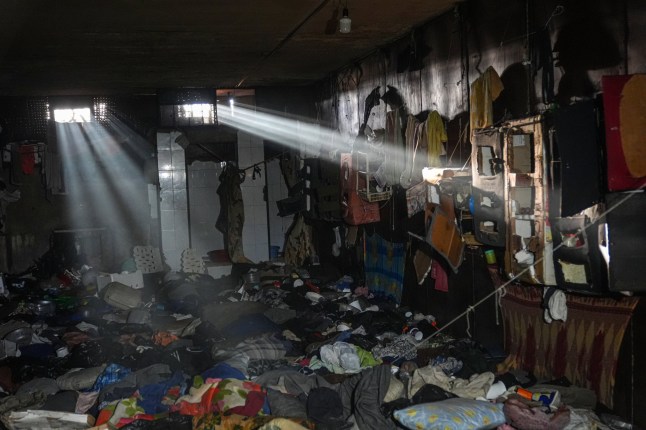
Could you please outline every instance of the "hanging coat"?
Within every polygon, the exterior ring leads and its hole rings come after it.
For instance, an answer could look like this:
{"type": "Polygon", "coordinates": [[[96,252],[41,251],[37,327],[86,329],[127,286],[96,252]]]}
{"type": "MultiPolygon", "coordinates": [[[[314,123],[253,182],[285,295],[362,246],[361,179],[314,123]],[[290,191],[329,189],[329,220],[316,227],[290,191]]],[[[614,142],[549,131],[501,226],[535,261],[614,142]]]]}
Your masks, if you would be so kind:
{"type": "Polygon", "coordinates": [[[240,185],[244,181],[236,165],[227,164],[219,178],[220,182],[217,192],[220,198],[221,209],[215,227],[223,233],[225,245],[229,255],[230,260],[234,263],[249,263],[250,261],[245,257],[243,247],[242,238],[242,234],[245,217],[244,216],[244,207],[240,185]]]}

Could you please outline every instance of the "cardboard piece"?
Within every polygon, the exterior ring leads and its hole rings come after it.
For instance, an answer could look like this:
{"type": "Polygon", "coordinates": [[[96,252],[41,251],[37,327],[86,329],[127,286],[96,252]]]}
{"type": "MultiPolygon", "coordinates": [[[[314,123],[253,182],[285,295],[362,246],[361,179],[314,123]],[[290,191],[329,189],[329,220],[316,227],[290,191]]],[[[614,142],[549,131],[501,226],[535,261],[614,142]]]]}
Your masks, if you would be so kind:
{"type": "Polygon", "coordinates": [[[427,230],[426,241],[443,257],[444,257],[454,272],[458,272],[457,271],[462,262],[465,244],[455,223],[441,208],[436,208],[432,212],[431,222],[427,230]]]}

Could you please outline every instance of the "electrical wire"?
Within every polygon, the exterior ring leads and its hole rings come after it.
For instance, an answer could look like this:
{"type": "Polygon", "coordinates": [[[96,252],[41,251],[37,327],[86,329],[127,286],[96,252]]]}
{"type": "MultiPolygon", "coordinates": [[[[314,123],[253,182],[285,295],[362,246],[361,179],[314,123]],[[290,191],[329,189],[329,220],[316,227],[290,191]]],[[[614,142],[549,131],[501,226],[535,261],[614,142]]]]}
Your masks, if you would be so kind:
{"type": "MultiPolygon", "coordinates": [[[[504,291],[505,288],[518,280],[529,271],[546,258],[543,256],[538,259],[531,265],[522,270],[507,281],[502,284],[473,304],[468,306],[466,310],[456,316],[441,327],[434,326],[437,330],[421,340],[418,344],[412,345],[404,350],[399,355],[395,357],[395,360],[401,358],[405,353],[410,351],[414,348],[417,349],[423,346],[427,342],[466,316],[467,316],[477,308],[491,298],[504,291]]],[[[634,192],[629,193],[624,197],[618,201],[611,207],[600,214],[598,218],[603,218],[608,214],[612,212],[632,197],[637,192],[644,192],[644,188],[646,188],[646,184],[643,184],[634,192]]],[[[564,246],[566,242],[562,242],[553,249],[553,252],[564,246]]],[[[420,236],[409,233],[408,234],[421,240],[426,240],[420,236]]],[[[595,224],[590,224],[584,228],[584,231],[592,227],[595,224]]]]}
{"type": "Polygon", "coordinates": [[[320,4],[314,9],[300,22],[288,33],[283,37],[273,49],[261,57],[259,61],[255,63],[242,79],[238,83],[235,87],[238,88],[247,80],[252,73],[258,70],[263,63],[287,43],[300,29],[304,25],[315,15],[328,4],[330,0],[322,0],[320,4]]]}
{"type": "Polygon", "coordinates": [[[469,126],[468,122],[463,128],[462,126],[459,134],[457,143],[447,161],[447,164],[450,165],[453,157],[455,153],[458,148],[461,148],[462,144],[466,142],[466,138],[469,126]]]}
{"type": "MultiPolygon", "coordinates": [[[[285,150],[275,155],[267,158],[261,161],[255,163],[244,168],[239,169],[240,172],[244,172],[251,169],[255,169],[257,167],[273,160],[281,157],[286,154],[290,152],[289,150],[285,150]]],[[[298,158],[302,159],[303,158],[296,154],[291,154],[298,158]]]]}
{"type": "MultiPolygon", "coordinates": [[[[562,15],[565,11],[565,7],[561,5],[557,5],[551,14],[548,18],[541,30],[547,29],[549,25],[554,17],[562,15]]],[[[538,33],[538,31],[533,31],[531,32],[527,32],[523,35],[514,37],[506,40],[502,40],[499,47],[514,41],[524,39],[530,36],[534,35],[538,33]]]]}

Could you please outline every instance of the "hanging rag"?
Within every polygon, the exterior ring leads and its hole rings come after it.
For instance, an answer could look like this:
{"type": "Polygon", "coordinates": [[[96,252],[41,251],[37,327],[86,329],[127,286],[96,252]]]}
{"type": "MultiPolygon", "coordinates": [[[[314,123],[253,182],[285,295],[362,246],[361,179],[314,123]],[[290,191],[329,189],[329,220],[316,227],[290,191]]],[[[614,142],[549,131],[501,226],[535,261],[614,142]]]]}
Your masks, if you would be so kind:
{"type": "Polygon", "coordinates": [[[397,108],[388,112],[386,116],[385,141],[384,147],[385,153],[385,160],[383,164],[384,178],[387,185],[392,185],[397,184],[405,167],[404,148],[404,141],[402,133],[402,124],[401,109],[397,108]]]}
{"type": "Polygon", "coordinates": [[[366,283],[371,293],[378,297],[392,300],[400,304],[402,294],[403,286],[405,262],[405,245],[402,243],[395,243],[387,241],[376,233],[371,236],[366,235],[365,240],[365,254],[364,256],[366,283]]]}
{"type": "Polygon", "coordinates": [[[426,160],[422,160],[422,165],[418,167],[419,163],[418,151],[420,150],[420,144],[426,145],[425,127],[414,115],[409,115],[407,122],[405,134],[405,156],[404,154],[405,164],[404,169],[399,178],[399,182],[402,187],[407,188],[421,180],[421,171],[426,160]]]}
{"type": "Polygon", "coordinates": [[[443,292],[448,292],[448,277],[446,272],[442,266],[437,260],[433,260],[431,266],[431,277],[436,281],[434,286],[435,290],[443,292]]]}
{"type": "Polygon", "coordinates": [[[251,261],[245,257],[243,248],[242,237],[242,233],[245,219],[244,212],[244,205],[240,185],[243,180],[241,174],[236,166],[231,164],[227,164],[220,176],[220,185],[216,191],[220,198],[221,208],[220,213],[216,222],[215,227],[223,233],[224,241],[227,248],[230,260],[234,263],[250,263],[251,261]]]}
{"type": "Polygon", "coordinates": [[[544,320],[548,323],[555,321],[553,320],[567,321],[568,308],[566,302],[567,301],[564,291],[551,287],[545,287],[543,296],[544,320]]]}
{"type": "Polygon", "coordinates": [[[448,140],[447,134],[444,125],[443,121],[440,115],[437,111],[433,111],[429,115],[426,121],[426,134],[428,141],[427,149],[428,161],[427,167],[441,167],[441,161],[439,157],[446,154],[446,153],[443,143],[448,140]]]}
{"type": "Polygon", "coordinates": [[[485,128],[493,125],[493,101],[497,99],[503,90],[504,86],[498,74],[493,67],[489,66],[484,73],[472,83],[470,95],[470,124],[472,137],[476,129],[485,128]]]}
{"type": "Polygon", "coordinates": [[[34,173],[36,161],[36,157],[37,145],[20,145],[18,149],[20,156],[20,163],[21,169],[23,174],[30,175],[34,173]]]}
{"type": "Polygon", "coordinates": [[[284,257],[285,263],[297,266],[302,265],[309,256],[313,255],[313,242],[312,227],[306,224],[303,215],[299,213],[296,217],[286,235],[286,239],[284,249],[284,257]]]}

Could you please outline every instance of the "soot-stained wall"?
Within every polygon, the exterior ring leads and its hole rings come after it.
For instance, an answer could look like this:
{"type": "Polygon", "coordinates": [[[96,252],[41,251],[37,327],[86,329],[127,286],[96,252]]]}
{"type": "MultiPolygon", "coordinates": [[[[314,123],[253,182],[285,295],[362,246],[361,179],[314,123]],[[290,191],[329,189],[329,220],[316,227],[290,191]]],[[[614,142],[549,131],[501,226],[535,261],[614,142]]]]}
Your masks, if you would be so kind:
{"type": "MultiPolygon", "coordinates": [[[[468,132],[470,84],[491,66],[499,73],[505,89],[494,103],[494,123],[523,117],[583,98],[591,98],[601,93],[601,76],[646,72],[646,28],[642,24],[646,18],[646,3],[638,0],[594,0],[536,1],[472,0],[460,4],[454,10],[434,19],[391,46],[378,47],[373,54],[335,74],[319,86],[317,106],[320,120],[339,132],[350,149],[364,120],[364,103],[367,96],[379,85],[382,96],[389,86],[396,88],[403,98],[407,112],[415,115],[427,111],[437,110],[444,119],[448,134],[446,166],[461,167],[468,163],[471,149],[468,132]]],[[[449,274],[449,293],[436,293],[431,284],[417,285],[413,277],[407,277],[403,300],[408,304],[414,303],[445,321],[452,319],[492,289],[480,251],[472,249],[468,253],[458,275],[449,274]]],[[[642,423],[646,422],[646,413],[632,408],[641,397],[632,387],[646,379],[646,372],[629,365],[631,358],[639,363],[646,355],[638,343],[626,341],[622,350],[623,371],[619,372],[616,393],[617,412],[642,423]]],[[[494,305],[478,309],[470,323],[476,322],[476,339],[500,340],[500,327],[495,324],[494,305]]],[[[415,223],[401,214],[394,220],[383,210],[381,224],[370,228],[394,239],[401,238],[401,229],[415,229],[415,223]]],[[[383,101],[367,117],[367,124],[374,129],[384,128],[387,107],[383,101]]],[[[638,315],[626,339],[637,339],[643,329],[643,317],[638,315]]],[[[452,329],[455,334],[464,335],[466,319],[462,318],[452,329]]]]}
{"type": "MultiPolygon", "coordinates": [[[[438,17],[391,46],[380,48],[374,54],[333,76],[320,87],[318,105],[319,117],[344,135],[356,137],[362,121],[365,97],[378,85],[382,95],[388,86],[395,87],[403,97],[408,112],[413,114],[436,109],[451,126],[467,126],[463,115],[468,111],[469,85],[490,65],[497,71],[505,85],[505,90],[495,104],[495,121],[520,117],[546,109],[549,103],[566,103],[577,97],[591,97],[600,90],[601,76],[609,74],[638,73],[646,70],[646,54],[642,48],[646,32],[639,24],[646,14],[646,7],[637,0],[618,2],[607,0],[578,1],[510,2],[500,1],[471,1],[460,4],[455,10],[438,17]],[[553,81],[543,74],[553,67],[553,81]],[[550,86],[555,95],[548,95],[550,86]]],[[[383,127],[386,108],[384,102],[374,109],[368,123],[383,127]]],[[[449,146],[456,144],[455,139],[449,138],[449,146]]]]}

